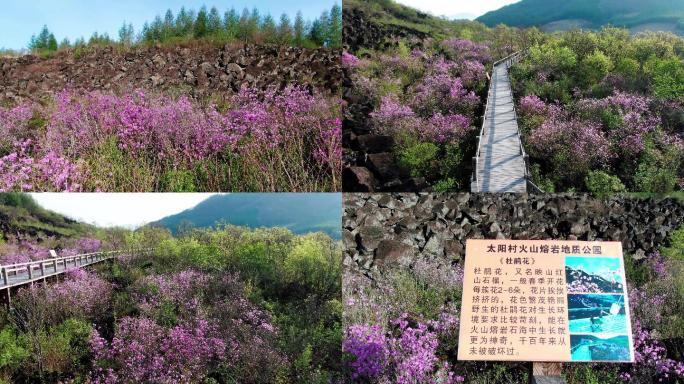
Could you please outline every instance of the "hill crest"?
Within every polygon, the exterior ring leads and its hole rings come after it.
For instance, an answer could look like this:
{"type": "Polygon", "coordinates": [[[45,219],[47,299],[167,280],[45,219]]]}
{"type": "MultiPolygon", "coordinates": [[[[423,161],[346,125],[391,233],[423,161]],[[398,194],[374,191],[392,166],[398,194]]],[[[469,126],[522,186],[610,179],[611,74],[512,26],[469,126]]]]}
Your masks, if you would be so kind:
{"type": "Polygon", "coordinates": [[[342,211],[341,194],[333,193],[242,193],[240,194],[222,194],[211,196],[194,207],[174,215],[168,216],[149,225],[164,226],[175,233],[182,223],[188,223],[195,227],[212,227],[221,222],[250,228],[269,227],[286,227],[296,234],[302,234],[312,232],[323,232],[336,239],[341,239],[340,227],[342,211]]]}
{"type": "Polygon", "coordinates": [[[633,33],[648,29],[668,31],[684,35],[684,0],[652,0],[647,2],[640,0],[522,0],[485,14],[475,19],[491,27],[500,24],[519,27],[527,27],[536,26],[545,31],[556,31],[574,28],[597,29],[605,25],[629,28],[633,33]]]}

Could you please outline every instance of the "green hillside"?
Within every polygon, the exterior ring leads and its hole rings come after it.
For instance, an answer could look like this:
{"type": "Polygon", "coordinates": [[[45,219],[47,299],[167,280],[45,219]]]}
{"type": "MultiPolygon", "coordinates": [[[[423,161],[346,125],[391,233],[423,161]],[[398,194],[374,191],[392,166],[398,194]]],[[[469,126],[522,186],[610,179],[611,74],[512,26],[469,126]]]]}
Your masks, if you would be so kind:
{"type": "Polygon", "coordinates": [[[660,30],[667,30],[680,33],[684,32],[684,0],[566,0],[523,0],[518,2],[487,13],[476,20],[490,26],[505,24],[511,26],[525,27],[536,26],[549,30],[566,29],[575,26],[591,29],[610,24],[610,25],[629,28],[634,32],[647,29],[660,30]]]}
{"type": "Polygon", "coordinates": [[[0,241],[6,240],[10,237],[21,239],[34,238],[43,238],[52,237],[56,238],[67,237],[84,234],[93,229],[91,226],[77,222],[58,214],[47,210],[41,207],[34,201],[30,195],[18,193],[0,193],[0,241]]]}
{"type": "Polygon", "coordinates": [[[223,194],[210,197],[193,208],[184,211],[178,214],[166,217],[152,224],[169,228],[172,232],[176,232],[180,225],[190,224],[195,227],[210,227],[222,222],[240,226],[246,226],[251,228],[266,227],[285,227],[298,234],[321,231],[337,239],[341,237],[340,232],[342,208],[341,203],[341,194],[327,193],[279,193],[275,194],[257,193],[244,193],[242,194],[223,194]]]}
{"type": "Polygon", "coordinates": [[[482,30],[483,26],[479,23],[466,20],[450,20],[440,17],[436,17],[418,10],[398,3],[392,0],[345,0],[343,8],[346,34],[350,28],[361,28],[356,33],[363,33],[363,26],[348,24],[359,21],[352,18],[352,12],[361,12],[366,16],[366,21],[387,30],[404,31],[413,36],[420,37],[431,37],[440,39],[459,34],[462,29],[468,27],[482,30]]]}

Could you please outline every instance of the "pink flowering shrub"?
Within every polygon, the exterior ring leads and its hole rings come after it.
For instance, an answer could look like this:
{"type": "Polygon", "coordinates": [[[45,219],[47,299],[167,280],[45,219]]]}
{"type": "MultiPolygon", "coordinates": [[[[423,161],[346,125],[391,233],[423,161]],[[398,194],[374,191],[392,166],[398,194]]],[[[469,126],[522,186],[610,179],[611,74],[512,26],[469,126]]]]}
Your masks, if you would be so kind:
{"type": "Polygon", "coordinates": [[[79,268],[68,271],[65,275],[63,280],[46,285],[32,285],[21,287],[13,298],[13,303],[17,314],[14,318],[18,324],[32,332],[46,331],[50,326],[54,326],[73,318],[89,322],[98,322],[108,317],[112,307],[113,285],[94,273],[79,268]]]}
{"type": "Polygon", "coordinates": [[[48,258],[50,257],[49,249],[42,245],[34,243],[30,241],[20,241],[16,243],[9,243],[0,245],[0,265],[7,265],[23,263],[48,258]]]}
{"type": "Polygon", "coordinates": [[[191,319],[199,314],[202,301],[210,280],[209,276],[200,272],[188,270],[170,275],[149,275],[137,281],[134,293],[135,298],[142,313],[155,318],[162,316],[165,305],[171,305],[182,319],[191,319]]]}
{"type": "MultiPolygon", "coordinates": [[[[386,332],[380,326],[352,325],[347,328],[342,350],[350,356],[349,366],[351,370],[352,379],[357,380],[363,378],[378,383],[387,382],[407,384],[414,383],[454,383],[463,382],[466,378],[451,371],[449,363],[440,364],[438,353],[440,326],[439,322],[433,322],[432,326],[419,322],[411,324],[406,314],[392,321],[393,330],[386,332]]],[[[454,325],[450,324],[445,328],[450,328],[454,325]]]]}
{"type": "Polygon", "coordinates": [[[32,145],[31,139],[15,143],[9,154],[0,157],[0,192],[15,191],[31,191],[35,190],[48,191],[53,190],[75,192],[81,190],[84,177],[82,164],[73,163],[54,152],[50,151],[39,157],[30,156],[32,145]]]}
{"type": "Polygon", "coordinates": [[[520,101],[520,123],[528,152],[548,172],[555,182],[563,187],[584,187],[587,173],[593,169],[604,169],[611,174],[617,174],[624,184],[644,190],[656,189],[661,192],[677,187],[676,172],[684,144],[684,140],[677,135],[662,130],[662,119],[654,108],[654,101],[648,97],[616,91],[613,95],[600,99],[580,99],[573,105],[547,104],[534,94],[523,97],[520,101]],[[637,173],[623,169],[626,164],[639,164],[637,173]],[[568,172],[564,165],[573,162],[573,172],[568,172]]]}
{"type": "MultiPolygon", "coordinates": [[[[533,132],[555,117],[547,118],[548,111],[542,113],[543,105],[565,111],[567,117],[560,121],[573,128],[579,123],[599,129],[609,144],[610,161],[593,170],[604,172],[622,185],[626,191],[660,193],[668,193],[682,189],[678,182],[684,171],[682,164],[684,144],[681,89],[675,90],[682,62],[674,53],[680,41],[658,36],[622,36],[618,49],[607,48],[615,46],[614,36],[607,33],[595,35],[585,32],[577,35],[573,33],[560,33],[557,40],[534,43],[525,58],[511,69],[511,82],[515,96],[519,96],[521,130],[525,136],[525,145],[534,146],[529,139],[533,132]],[[642,47],[662,47],[646,55],[640,54],[642,47]]],[[[559,172],[561,161],[535,155],[530,150],[533,181],[544,186],[549,192],[567,190],[595,192],[598,186],[587,172],[559,172]]],[[[573,141],[567,139],[562,160],[568,165],[582,159],[572,154],[573,141]]]]}
{"type": "Polygon", "coordinates": [[[360,60],[355,56],[346,51],[342,52],[341,60],[343,67],[348,68],[353,68],[359,65],[360,60]]]}
{"type": "Polygon", "coordinates": [[[606,165],[613,155],[610,149],[610,143],[601,128],[600,124],[568,117],[564,112],[554,108],[545,122],[537,129],[532,132],[528,139],[528,150],[531,155],[550,162],[552,167],[561,175],[570,178],[585,174],[592,169],[600,168],[606,165]],[[571,161],[574,167],[565,167],[571,161]]]}
{"type": "Polygon", "coordinates": [[[519,106],[519,113],[523,116],[544,114],[547,110],[547,106],[545,102],[535,95],[529,95],[520,99],[519,106]]]}
{"type": "Polygon", "coordinates": [[[468,185],[467,167],[462,164],[474,149],[475,134],[487,86],[487,66],[491,59],[488,46],[466,40],[454,39],[438,43],[427,40],[419,44],[398,38],[391,49],[365,52],[364,60],[350,71],[351,87],[346,97],[351,105],[363,107],[349,109],[353,116],[350,123],[362,125],[361,132],[369,128],[374,133],[394,137],[393,153],[400,171],[418,179],[423,179],[438,190],[448,191],[468,185]]]}
{"type": "Polygon", "coordinates": [[[442,45],[455,59],[472,60],[482,62],[487,62],[491,60],[490,50],[488,46],[484,44],[478,44],[466,39],[454,38],[443,40],[442,45]]]}
{"type": "MultiPolygon", "coordinates": [[[[205,342],[210,339],[225,346],[220,355],[213,355],[199,351],[197,358],[207,363],[214,361],[214,368],[219,367],[237,377],[263,377],[270,381],[282,371],[287,363],[287,359],[276,346],[279,331],[270,315],[250,302],[244,295],[245,287],[236,274],[226,274],[220,278],[192,270],[188,270],[166,275],[149,275],[136,282],[133,288],[133,296],[143,317],[150,320],[144,324],[173,336],[174,332],[182,335],[185,330],[193,329],[199,321],[206,330],[199,342],[205,342]]],[[[104,359],[97,374],[104,379],[110,374],[121,378],[126,365],[122,360],[131,360],[130,355],[118,355],[104,359]],[[104,368],[110,365],[112,360],[119,362],[110,371],[104,368]]],[[[141,365],[138,369],[139,373],[136,377],[145,377],[153,372],[144,372],[145,368],[141,365]]],[[[178,367],[196,364],[178,361],[178,367]]],[[[138,334],[132,334],[127,337],[136,339],[143,336],[138,334]]],[[[110,349],[114,350],[118,334],[113,341],[110,349]]],[[[193,377],[203,377],[208,366],[204,365],[205,372],[193,377]]],[[[162,361],[169,360],[165,356],[158,358],[162,361]]],[[[94,334],[93,342],[99,342],[94,334]]],[[[148,343],[143,340],[139,343],[148,343]]]]}
{"type": "Polygon", "coordinates": [[[441,113],[437,113],[423,123],[423,127],[416,133],[424,140],[437,143],[444,143],[458,141],[464,138],[473,130],[470,118],[459,114],[449,115],[443,116],[441,113]]]}
{"type": "Polygon", "coordinates": [[[76,247],[80,253],[92,253],[100,251],[102,245],[102,241],[98,239],[90,237],[85,237],[77,240],[76,247]]]}
{"type": "Polygon", "coordinates": [[[0,108],[0,128],[7,134],[0,145],[0,190],[156,190],[164,188],[200,188],[204,190],[232,190],[242,183],[242,189],[271,190],[338,189],[341,158],[339,112],[339,102],[333,98],[312,94],[303,87],[289,86],[282,90],[271,88],[265,91],[243,87],[230,101],[226,111],[214,105],[203,106],[182,95],[176,100],[139,91],[119,97],[108,93],[91,92],[80,95],[66,90],[57,94],[51,106],[26,105],[8,109],[0,108]],[[45,126],[44,132],[30,129],[29,120],[39,115],[45,126]],[[254,174],[263,174],[270,176],[256,179],[254,174]],[[190,181],[182,179],[185,174],[190,174],[190,181]]]}
{"type": "Polygon", "coordinates": [[[94,383],[138,382],[170,383],[194,383],[203,379],[216,362],[224,358],[229,348],[216,334],[215,327],[205,320],[198,320],[194,324],[180,325],[167,330],[149,319],[125,317],[118,322],[116,333],[112,341],[108,343],[95,329],[91,336],[91,350],[95,360],[94,383]]]}
{"type": "Polygon", "coordinates": [[[78,268],[68,271],[64,280],[55,284],[50,287],[49,305],[55,313],[59,313],[65,317],[81,316],[94,319],[99,319],[107,315],[111,308],[111,300],[114,288],[113,285],[94,273],[81,268],[78,268]]]}
{"type": "Polygon", "coordinates": [[[578,102],[578,108],[590,118],[605,116],[610,113],[618,117],[619,121],[613,123],[609,121],[604,126],[614,147],[622,153],[629,156],[636,156],[644,150],[646,137],[655,130],[660,123],[660,118],[652,113],[650,109],[651,99],[647,97],[616,91],[614,95],[601,99],[583,99],[578,102]]]}
{"type": "Polygon", "coordinates": [[[343,296],[345,300],[345,310],[344,314],[346,325],[342,349],[346,353],[350,378],[356,382],[385,383],[454,383],[464,381],[464,375],[456,373],[463,367],[455,367],[450,358],[455,351],[459,325],[459,311],[454,302],[459,300],[463,276],[462,268],[440,259],[421,258],[412,265],[410,272],[392,269],[383,271],[382,276],[372,283],[363,275],[349,271],[343,278],[343,296]]]}
{"type": "Polygon", "coordinates": [[[414,109],[423,115],[433,114],[438,112],[449,113],[472,113],[476,107],[480,104],[481,100],[473,91],[469,90],[465,87],[461,78],[442,73],[442,74],[427,75],[421,82],[414,87],[411,104],[414,109]]]}

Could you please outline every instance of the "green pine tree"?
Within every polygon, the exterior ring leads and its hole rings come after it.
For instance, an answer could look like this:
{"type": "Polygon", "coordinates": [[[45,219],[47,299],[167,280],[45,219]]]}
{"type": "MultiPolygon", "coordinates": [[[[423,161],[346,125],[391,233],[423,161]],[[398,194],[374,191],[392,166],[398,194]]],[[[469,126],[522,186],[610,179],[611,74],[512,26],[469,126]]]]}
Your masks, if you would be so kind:
{"type": "Polygon", "coordinates": [[[200,10],[195,21],[194,28],[194,34],[195,38],[202,38],[208,35],[208,18],[207,11],[204,5],[200,10]]]}
{"type": "Polygon", "coordinates": [[[298,11],[295,18],[294,27],[294,36],[293,43],[298,46],[302,46],[304,42],[306,33],[305,28],[305,24],[302,13],[301,11],[298,11]]]}
{"type": "Polygon", "coordinates": [[[342,33],[343,25],[342,12],[342,8],[336,3],[331,9],[330,13],[328,33],[327,40],[328,46],[337,48],[342,46],[342,33]]]}

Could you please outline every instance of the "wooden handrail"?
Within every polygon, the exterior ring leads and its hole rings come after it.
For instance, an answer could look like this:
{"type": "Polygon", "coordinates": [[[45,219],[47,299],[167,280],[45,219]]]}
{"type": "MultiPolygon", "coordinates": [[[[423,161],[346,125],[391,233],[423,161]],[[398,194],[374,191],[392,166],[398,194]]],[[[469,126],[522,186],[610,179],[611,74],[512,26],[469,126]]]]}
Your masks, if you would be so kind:
{"type": "Polygon", "coordinates": [[[37,260],[28,262],[6,265],[0,265],[0,286],[7,287],[9,284],[10,273],[15,275],[19,272],[27,271],[28,275],[27,282],[33,280],[33,271],[37,269],[41,269],[40,277],[45,277],[45,266],[49,265],[53,266],[56,274],[67,272],[67,267],[69,263],[73,263],[75,267],[88,265],[124,254],[134,252],[147,252],[153,250],[150,248],[146,249],[135,249],[111,251],[94,252],[90,253],[37,260]],[[57,272],[57,265],[64,265],[64,271],[57,272]]]}
{"type": "MultiPolygon", "coordinates": [[[[475,185],[476,192],[480,191],[479,181],[477,173],[478,168],[483,134],[484,136],[492,88],[492,81],[490,81],[488,88],[486,104],[479,136],[478,137],[478,144],[473,162],[474,166],[472,181],[475,185]]],[[[496,66],[507,61],[511,61],[507,69],[516,62],[518,62],[527,54],[528,50],[527,49],[520,51],[518,51],[492,63],[492,79],[493,79],[494,70],[496,66]]],[[[524,159],[527,157],[521,139],[519,142],[520,152],[524,159]]],[[[524,175],[525,179],[529,181],[529,173],[527,167],[527,163],[525,163],[524,175]]],[[[513,109],[514,117],[517,123],[518,118],[515,104],[515,100],[513,100],[513,109]]],[[[517,130],[519,138],[522,138],[521,134],[519,124],[517,130]]],[[[535,185],[538,190],[539,188],[535,185]]]]}

